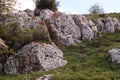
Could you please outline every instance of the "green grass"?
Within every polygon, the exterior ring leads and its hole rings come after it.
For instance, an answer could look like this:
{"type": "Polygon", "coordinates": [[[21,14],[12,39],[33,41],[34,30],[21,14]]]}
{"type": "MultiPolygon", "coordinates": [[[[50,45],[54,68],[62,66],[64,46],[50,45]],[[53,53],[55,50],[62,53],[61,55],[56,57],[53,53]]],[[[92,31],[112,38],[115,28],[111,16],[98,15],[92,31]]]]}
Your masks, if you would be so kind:
{"type": "Polygon", "coordinates": [[[0,74],[0,80],[34,80],[34,78],[39,77],[43,75],[49,74],[53,74],[51,80],[120,80],[120,65],[112,63],[109,59],[108,50],[112,49],[113,48],[120,48],[120,31],[116,31],[116,33],[114,34],[99,34],[102,35],[98,37],[91,40],[81,42],[80,44],[77,44],[73,46],[67,47],[60,47],[64,54],[64,59],[68,61],[68,64],[66,66],[45,72],[34,72],[29,74],[25,74],[14,76],[7,75],[3,73],[0,74]]]}
{"type": "Polygon", "coordinates": [[[114,18],[117,18],[120,22],[120,13],[107,13],[103,14],[105,16],[102,16],[98,14],[85,14],[85,15],[89,21],[90,20],[91,20],[95,22],[98,18],[103,17],[103,19],[106,15],[107,16],[114,18]]]}

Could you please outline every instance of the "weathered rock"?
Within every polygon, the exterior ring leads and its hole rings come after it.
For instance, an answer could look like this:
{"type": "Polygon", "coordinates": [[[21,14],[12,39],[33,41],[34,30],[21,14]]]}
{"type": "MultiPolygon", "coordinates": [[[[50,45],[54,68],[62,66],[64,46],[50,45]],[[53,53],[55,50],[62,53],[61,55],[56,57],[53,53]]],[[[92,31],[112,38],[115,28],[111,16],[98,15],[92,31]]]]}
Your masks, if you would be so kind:
{"type": "Polygon", "coordinates": [[[6,19],[6,24],[10,23],[11,21],[11,23],[14,22],[18,22],[19,23],[19,27],[24,28],[22,29],[35,28],[38,24],[38,22],[42,22],[42,21],[40,17],[37,17],[33,16],[33,12],[31,10],[27,9],[28,10],[21,11],[14,13],[8,13],[14,17],[10,17],[6,19]]]}
{"type": "Polygon", "coordinates": [[[58,67],[64,66],[67,63],[64,59],[63,61],[63,55],[62,51],[57,48],[55,48],[52,46],[48,44],[42,43],[33,43],[35,42],[32,43],[27,45],[23,47],[24,48],[15,55],[16,56],[9,57],[9,58],[6,63],[4,69],[5,67],[5,73],[8,74],[14,75],[18,73],[27,73],[33,71],[45,71],[57,68],[58,67]]]}
{"type": "Polygon", "coordinates": [[[96,25],[99,32],[103,32],[105,29],[105,22],[103,18],[99,18],[98,20],[97,18],[96,25]]]}
{"type": "Polygon", "coordinates": [[[112,18],[112,20],[116,29],[120,30],[120,23],[118,19],[116,18],[112,18]]]}
{"type": "Polygon", "coordinates": [[[120,64],[120,49],[116,48],[112,49],[107,52],[109,53],[111,57],[110,57],[112,61],[112,62],[120,64]]]}
{"type": "Polygon", "coordinates": [[[74,21],[71,16],[64,13],[59,12],[55,12],[49,19],[48,22],[49,20],[48,24],[48,28],[50,35],[52,39],[55,43],[59,42],[63,44],[64,45],[69,46],[75,43],[80,42],[81,33],[80,30],[74,22],[74,21]]]}
{"type": "Polygon", "coordinates": [[[34,17],[34,12],[33,11],[29,9],[25,9],[24,11],[26,12],[29,17],[34,17]]]}
{"type": "Polygon", "coordinates": [[[105,19],[106,24],[105,22],[105,31],[103,32],[110,33],[114,33],[115,31],[114,22],[113,24],[112,18],[108,17],[105,19]]]}
{"type": "Polygon", "coordinates": [[[98,32],[97,26],[95,25],[93,21],[89,20],[89,25],[93,32],[94,32],[94,36],[96,37],[98,32]]]}
{"type": "Polygon", "coordinates": [[[50,80],[50,79],[52,75],[53,74],[49,75],[45,75],[42,77],[35,79],[36,80],[50,80]]]}
{"type": "Polygon", "coordinates": [[[41,10],[39,15],[43,21],[44,19],[45,23],[53,14],[55,12],[50,11],[52,10],[46,9],[45,10],[41,10]]]}
{"type": "Polygon", "coordinates": [[[82,36],[82,40],[88,40],[93,38],[94,37],[94,33],[91,28],[90,29],[89,23],[85,16],[78,15],[74,15],[76,16],[73,16],[73,18],[77,26],[80,28],[82,36]]]}

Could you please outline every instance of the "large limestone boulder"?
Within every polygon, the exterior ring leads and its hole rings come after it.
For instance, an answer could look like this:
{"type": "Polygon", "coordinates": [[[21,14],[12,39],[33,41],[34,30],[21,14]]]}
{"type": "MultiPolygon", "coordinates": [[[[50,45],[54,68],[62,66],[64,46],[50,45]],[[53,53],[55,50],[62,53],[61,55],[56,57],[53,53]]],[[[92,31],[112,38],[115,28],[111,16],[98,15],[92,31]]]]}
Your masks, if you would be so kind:
{"type": "Polygon", "coordinates": [[[62,51],[57,48],[55,48],[52,46],[48,44],[42,43],[38,43],[32,42],[32,43],[27,45],[23,47],[21,51],[20,51],[14,56],[9,57],[9,58],[6,63],[4,67],[5,68],[4,70],[6,74],[16,75],[18,73],[27,73],[33,71],[45,71],[57,68],[58,67],[60,67],[66,65],[67,62],[64,60],[63,59],[63,55],[62,51]]]}
{"type": "Polygon", "coordinates": [[[39,17],[35,17],[33,14],[33,11],[28,9],[27,9],[23,11],[19,11],[14,13],[9,13],[12,17],[7,18],[6,21],[6,25],[10,23],[17,22],[19,23],[19,27],[21,27],[23,29],[34,28],[38,26],[38,22],[41,22],[43,20],[39,17]]]}
{"type": "Polygon", "coordinates": [[[105,22],[105,31],[103,32],[110,33],[114,33],[115,31],[115,29],[113,21],[111,17],[107,17],[105,20],[106,24],[105,22]]]}
{"type": "Polygon", "coordinates": [[[41,10],[39,14],[39,17],[46,22],[53,14],[55,12],[50,11],[52,10],[46,9],[45,10],[41,10]]]}
{"type": "Polygon", "coordinates": [[[116,48],[112,49],[107,52],[110,54],[110,59],[111,57],[112,62],[120,64],[120,49],[116,48]]]}
{"type": "Polygon", "coordinates": [[[59,45],[59,43],[64,45],[69,46],[76,43],[80,42],[81,33],[80,30],[74,22],[74,21],[71,16],[61,12],[55,12],[49,19],[47,25],[48,23],[48,29],[51,37],[53,41],[57,44],[58,43],[59,45]]]}
{"type": "Polygon", "coordinates": [[[119,30],[120,30],[120,23],[118,19],[116,18],[112,18],[113,24],[114,22],[114,27],[119,30]]]}
{"type": "Polygon", "coordinates": [[[92,20],[89,20],[89,25],[93,32],[94,32],[94,35],[96,38],[98,31],[97,27],[92,20]]]}
{"type": "Polygon", "coordinates": [[[98,20],[97,18],[96,25],[99,32],[103,32],[105,29],[105,22],[103,18],[99,18],[98,20]]]}
{"type": "Polygon", "coordinates": [[[89,23],[85,16],[78,15],[74,15],[76,16],[73,16],[73,18],[75,22],[76,25],[80,28],[82,36],[81,34],[82,37],[82,40],[89,40],[93,38],[94,37],[94,33],[91,28],[90,29],[89,23]]]}

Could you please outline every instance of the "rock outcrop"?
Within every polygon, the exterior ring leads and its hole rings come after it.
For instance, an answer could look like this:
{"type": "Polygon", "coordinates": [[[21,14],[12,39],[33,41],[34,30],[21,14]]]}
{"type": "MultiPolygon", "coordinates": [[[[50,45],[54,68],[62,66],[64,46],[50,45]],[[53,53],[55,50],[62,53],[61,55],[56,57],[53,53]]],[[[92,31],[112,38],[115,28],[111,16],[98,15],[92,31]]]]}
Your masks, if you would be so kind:
{"type": "Polygon", "coordinates": [[[89,20],[89,25],[92,30],[94,33],[94,37],[97,37],[98,31],[97,27],[92,20],[89,20]]]}
{"type": "Polygon", "coordinates": [[[74,22],[74,21],[71,16],[64,13],[59,12],[55,12],[53,15],[48,18],[47,19],[47,24],[50,35],[52,40],[57,44],[58,43],[59,45],[59,43],[64,45],[69,46],[76,43],[80,42],[81,33],[80,30],[74,22]]]}
{"type": "Polygon", "coordinates": [[[107,17],[105,18],[99,18],[95,23],[91,20],[88,21],[86,17],[82,15],[70,15],[60,12],[52,12],[52,11],[48,9],[42,10],[35,10],[35,13],[39,15],[38,16],[34,16],[34,12],[32,10],[26,9],[26,10],[11,14],[15,17],[11,18],[9,18],[5,21],[8,22],[12,22],[17,21],[23,29],[34,28],[38,27],[36,26],[43,27],[47,32],[48,30],[49,40],[50,40],[56,44],[59,45],[64,45],[69,46],[74,44],[77,43],[81,42],[83,40],[89,40],[95,37],[97,37],[97,34],[100,32],[110,33],[114,33],[116,29],[120,30],[120,23],[118,19],[114,18],[107,17]],[[44,27],[45,26],[47,27],[44,27]]]}
{"type": "Polygon", "coordinates": [[[103,18],[99,18],[98,20],[97,18],[96,25],[99,32],[104,32],[105,28],[105,22],[103,18]]]}
{"type": "Polygon", "coordinates": [[[120,30],[120,23],[118,19],[116,18],[112,18],[112,20],[114,24],[115,29],[116,29],[120,30]]]}
{"type": "Polygon", "coordinates": [[[113,49],[112,49],[107,52],[110,54],[110,58],[112,61],[113,62],[119,64],[120,64],[120,49],[117,48],[113,49]]]}
{"type": "Polygon", "coordinates": [[[76,24],[79,28],[81,31],[81,36],[82,40],[89,40],[93,38],[94,37],[94,33],[91,28],[90,29],[89,23],[85,16],[78,15],[74,15],[76,16],[73,16],[73,18],[76,24]]]}
{"type": "Polygon", "coordinates": [[[64,60],[63,59],[63,55],[62,51],[48,44],[42,43],[37,43],[33,42],[33,43],[27,45],[23,47],[24,48],[20,51],[14,56],[9,57],[9,58],[6,63],[4,69],[5,67],[5,73],[7,74],[16,75],[18,73],[27,73],[33,71],[45,71],[57,68],[58,67],[64,66],[67,62],[64,60]]]}
{"type": "Polygon", "coordinates": [[[39,16],[40,18],[46,22],[47,22],[47,20],[55,13],[48,9],[45,10],[41,10],[39,16]]]}
{"type": "Polygon", "coordinates": [[[111,17],[107,17],[105,20],[106,24],[105,22],[105,31],[103,32],[110,33],[114,33],[115,31],[115,27],[113,21],[111,17]]]}

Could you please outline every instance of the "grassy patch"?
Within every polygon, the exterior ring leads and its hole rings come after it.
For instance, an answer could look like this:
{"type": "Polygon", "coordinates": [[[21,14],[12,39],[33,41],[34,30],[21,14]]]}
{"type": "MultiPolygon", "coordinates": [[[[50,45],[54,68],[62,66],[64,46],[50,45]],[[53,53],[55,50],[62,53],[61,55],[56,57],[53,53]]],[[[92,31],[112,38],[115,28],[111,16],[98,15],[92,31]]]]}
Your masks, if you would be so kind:
{"type": "Polygon", "coordinates": [[[120,47],[120,41],[119,43],[120,35],[120,31],[116,31],[116,33],[114,34],[99,34],[101,35],[97,38],[91,39],[93,40],[84,41],[79,44],[73,45],[75,46],[65,47],[60,47],[60,48],[64,53],[64,60],[65,58],[68,62],[69,63],[65,66],[57,69],[45,72],[36,72],[28,74],[24,74],[16,76],[4,75],[6,74],[2,73],[0,75],[0,80],[34,80],[35,77],[38,77],[47,74],[53,74],[51,80],[120,80],[120,65],[114,64],[109,60],[108,50],[113,48],[120,47]]]}

